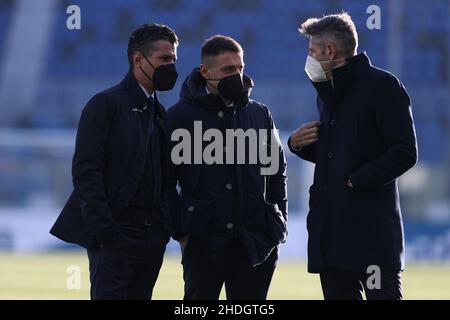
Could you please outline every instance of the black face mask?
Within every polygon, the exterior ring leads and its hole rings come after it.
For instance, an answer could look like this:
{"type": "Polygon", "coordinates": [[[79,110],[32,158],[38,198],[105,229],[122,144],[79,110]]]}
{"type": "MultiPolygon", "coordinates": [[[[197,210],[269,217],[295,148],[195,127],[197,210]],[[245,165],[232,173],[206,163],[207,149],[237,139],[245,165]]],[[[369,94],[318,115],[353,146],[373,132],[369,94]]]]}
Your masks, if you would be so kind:
{"type": "Polygon", "coordinates": [[[176,82],[178,75],[176,68],[174,63],[162,65],[157,68],[154,67],[151,62],[147,59],[145,55],[143,56],[147,61],[154,69],[153,78],[147,75],[147,74],[142,68],[140,68],[143,73],[149,80],[153,82],[154,89],[158,91],[166,91],[171,90],[174,86],[176,82]]]}
{"type": "Polygon", "coordinates": [[[217,89],[222,97],[229,100],[233,101],[237,101],[241,99],[244,88],[243,82],[242,78],[240,74],[236,74],[234,75],[228,76],[221,79],[207,79],[207,81],[216,80],[220,80],[217,87],[213,86],[210,82],[210,85],[217,89]]]}

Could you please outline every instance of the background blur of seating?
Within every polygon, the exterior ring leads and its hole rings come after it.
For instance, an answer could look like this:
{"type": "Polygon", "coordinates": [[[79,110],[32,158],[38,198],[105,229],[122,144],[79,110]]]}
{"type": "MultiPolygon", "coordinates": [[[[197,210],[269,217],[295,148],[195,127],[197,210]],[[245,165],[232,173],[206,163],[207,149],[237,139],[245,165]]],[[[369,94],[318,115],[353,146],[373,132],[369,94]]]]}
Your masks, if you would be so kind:
{"type": "MultiPolygon", "coordinates": [[[[399,0],[387,1],[321,0],[309,1],[279,0],[175,0],[129,1],[0,0],[0,249],[20,251],[39,250],[58,247],[63,244],[48,236],[47,231],[72,189],[70,169],[77,123],[83,106],[93,94],[120,81],[128,69],[126,48],[130,32],[144,22],[159,22],[171,26],[179,35],[178,63],[179,79],[174,91],[160,94],[160,99],[168,108],[177,101],[180,87],[184,79],[199,62],[199,49],[205,39],[218,33],[235,37],[245,49],[246,72],[254,79],[253,97],[269,105],[285,144],[288,134],[302,123],[316,119],[315,92],[303,70],[307,52],[307,40],[296,31],[301,22],[312,16],[347,11],[354,19],[359,35],[359,52],[366,51],[374,65],[392,72],[400,78],[411,95],[419,145],[420,162],[413,170],[401,178],[400,185],[409,259],[450,259],[450,0],[399,0]],[[76,3],[81,9],[81,30],[68,30],[66,26],[66,7],[76,3]],[[369,30],[366,26],[367,6],[377,4],[381,10],[381,30],[369,30]]],[[[312,166],[287,153],[288,159],[291,230],[286,252],[295,257],[304,257],[306,237],[304,223],[308,202],[307,190],[311,183],[312,166]]]]}

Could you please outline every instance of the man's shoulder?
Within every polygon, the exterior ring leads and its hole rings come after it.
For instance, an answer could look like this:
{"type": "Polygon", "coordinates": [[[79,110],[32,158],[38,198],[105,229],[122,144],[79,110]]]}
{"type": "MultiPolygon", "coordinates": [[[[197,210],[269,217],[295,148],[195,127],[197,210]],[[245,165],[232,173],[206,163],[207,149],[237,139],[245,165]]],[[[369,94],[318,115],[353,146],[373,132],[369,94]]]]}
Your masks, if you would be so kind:
{"type": "Polygon", "coordinates": [[[397,76],[396,76],[391,72],[377,67],[371,66],[370,70],[371,76],[366,78],[370,79],[371,87],[373,91],[377,93],[377,97],[383,99],[387,97],[390,99],[395,95],[399,94],[405,96],[409,101],[409,95],[404,85],[397,76]]]}
{"type": "Polygon", "coordinates": [[[91,113],[96,114],[100,112],[112,112],[116,105],[117,105],[124,101],[124,99],[127,99],[126,91],[122,83],[120,83],[113,86],[103,90],[93,95],[88,101],[83,109],[83,113],[91,113]]]}
{"type": "Polygon", "coordinates": [[[195,117],[195,113],[193,109],[191,109],[195,107],[185,102],[184,100],[180,99],[178,102],[168,108],[166,112],[170,128],[177,128],[186,127],[195,117]]]}
{"type": "Polygon", "coordinates": [[[375,66],[371,66],[369,70],[373,80],[379,85],[382,84],[391,84],[400,83],[400,81],[393,73],[389,71],[375,66]]]}
{"type": "Polygon", "coordinates": [[[268,116],[269,114],[270,116],[270,111],[268,107],[263,103],[259,101],[251,99],[249,99],[249,104],[248,102],[247,108],[252,112],[268,116]]]}
{"type": "Polygon", "coordinates": [[[180,99],[180,100],[166,110],[170,118],[171,117],[187,117],[191,116],[193,117],[199,112],[206,110],[199,105],[196,105],[184,99],[180,99]]]}
{"type": "Polygon", "coordinates": [[[260,109],[267,109],[267,106],[263,103],[257,100],[251,99],[249,99],[248,106],[251,107],[257,108],[260,109]]]}
{"type": "Polygon", "coordinates": [[[107,97],[112,100],[119,99],[117,98],[122,98],[123,96],[128,95],[127,92],[126,87],[123,81],[111,87],[107,88],[97,94],[99,95],[103,95],[107,97]]]}
{"type": "Polygon", "coordinates": [[[116,84],[97,93],[90,98],[86,106],[92,105],[96,106],[100,105],[108,108],[115,105],[126,104],[128,105],[130,102],[130,95],[124,82],[125,81],[120,81],[122,82],[116,84]]]}
{"type": "Polygon", "coordinates": [[[187,106],[182,100],[179,100],[178,102],[171,106],[167,109],[167,114],[170,116],[174,116],[180,112],[183,112],[184,108],[188,107],[187,106]]]}

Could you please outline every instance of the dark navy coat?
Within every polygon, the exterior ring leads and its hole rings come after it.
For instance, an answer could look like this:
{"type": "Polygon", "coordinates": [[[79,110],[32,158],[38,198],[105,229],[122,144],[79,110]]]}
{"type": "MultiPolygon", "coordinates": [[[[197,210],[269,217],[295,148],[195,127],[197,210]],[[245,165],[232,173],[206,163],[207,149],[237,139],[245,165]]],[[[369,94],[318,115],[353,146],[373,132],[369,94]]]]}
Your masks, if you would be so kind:
{"type": "MultiPolygon", "coordinates": [[[[149,132],[144,132],[138,113],[147,103],[147,97],[130,71],[119,84],[94,96],[83,109],[78,128],[72,167],[74,190],[50,232],[55,236],[65,241],[78,244],[87,248],[109,241],[119,234],[119,228],[116,222],[129,204],[139,187],[144,171],[149,142],[149,132]]],[[[168,211],[163,199],[163,195],[167,178],[168,150],[167,116],[165,110],[156,100],[154,106],[156,126],[160,139],[161,157],[153,159],[161,174],[157,175],[153,183],[160,186],[153,195],[153,211],[163,219],[168,211]]]]}
{"type": "MultiPolygon", "coordinates": [[[[175,164],[170,171],[171,175],[169,204],[173,222],[173,237],[179,240],[184,234],[200,239],[205,251],[212,257],[221,256],[221,250],[230,238],[237,237],[246,245],[253,266],[262,263],[276,246],[285,241],[287,216],[286,165],[283,150],[278,140],[269,136],[266,142],[268,146],[276,143],[276,151],[279,162],[274,174],[265,176],[261,174],[260,169],[265,166],[259,161],[251,165],[247,160],[245,164],[228,163],[220,164],[206,164],[202,159],[201,164],[175,164]],[[177,181],[181,188],[178,194],[176,187],[177,181]]],[[[259,102],[249,99],[252,83],[251,79],[245,76],[245,92],[240,100],[231,107],[226,107],[217,95],[207,94],[205,81],[198,69],[194,69],[182,86],[180,101],[167,111],[172,135],[179,129],[186,129],[194,139],[194,121],[202,121],[202,134],[209,129],[219,129],[225,138],[226,129],[275,129],[269,109],[259,102]]],[[[200,147],[205,147],[211,142],[201,142],[200,147]]],[[[228,150],[224,148],[224,162],[228,150]]],[[[247,143],[246,149],[247,157],[249,144],[247,143]]],[[[192,159],[195,152],[192,145],[192,159]]],[[[179,143],[175,140],[172,147],[179,143]]]]}
{"type": "Polygon", "coordinates": [[[298,151],[293,150],[289,143],[291,150],[301,158],[315,163],[314,182],[310,189],[310,209],[307,219],[307,227],[309,235],[308,248],[308,268],[310,272],[318,272],[326,268],[337,268],[364,271],[371,265],[377,265],[383,270],[398,271],[404,269],[404,237],[397,178],[414,166],[417,160],[417,147],[410,100],[405,88],[397,78],[390,73],[372,66],[366,54],[362,53],[346,60],[347,64],[332,71],[334,88],[330,81],[313,83],[318,93],[317,102],[321,123],[319,141],[298,151]],[[352,181],[354,188],[347,187],[348,178],[352,181]]]}

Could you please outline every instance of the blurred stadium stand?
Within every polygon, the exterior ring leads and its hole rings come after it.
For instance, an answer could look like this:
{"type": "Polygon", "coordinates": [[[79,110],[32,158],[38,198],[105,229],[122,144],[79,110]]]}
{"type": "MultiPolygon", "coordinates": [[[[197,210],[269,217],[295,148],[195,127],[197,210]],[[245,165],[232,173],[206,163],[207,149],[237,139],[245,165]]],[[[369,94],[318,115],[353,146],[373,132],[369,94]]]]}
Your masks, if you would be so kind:
{"type": "MultiPolygon", "coordinates": [[[[446,241],[442,256],[449,258],[450,192],[450,0],[395,0],[391,1],[351,0],[296,1],[292,0],[175,0],[129,1],[49,0],[32,1],[20,0],[0,0],[0,171],[0,208],[18,207],[31,208],[42,206],[59,210],[71,190],[70,168],[75,131],[82,107],[93,94],[118,82],[128,70],[126,51],[129,34],[143,22],[160,22],[175,28],[180,40],[177,67],[180,75],[176,88],[168,93],[160,93],[160,100],[168,107],[177,101],[181,84],[192,68],[198,65],[200,46],[206,38],[218,33],[229,35],[240,41],[245,51],[246,72],[255,80],[254,98],[262,101],[269,106],[284,138],[300,124],[316,118],[315,93],[304,72],[308,43],[297,31],[300,23],[309,17],[346,10],[354,19],[359,35],[359,51],[366,51],[375,65],[395,73],[406,86],[412,99],[420,153],[420,164],[401,179],[402,204],[408,233],[420,235],[414,224],[424,225],[424,220],[443,228],[429,227],[425,233],[438,236],[446,241]],[[67,30],[66,25],[66,7],[76,3],[81,9],[81,30],[67,30]],[[381,30],[369,30],[366,26],[367,6],[377,4],[381,10],[381,30]],[[31,3],[38,3],[46,12],[35,9],[31,3]]],[[[307,209],[307,192],[311,179],[311,166],[289,155],[289,193],[291,215],[303,216],[307,209]]],[[[9,246],[8,230],[2,232],[0,227],[0,248],[4,242],[9,246]]],[[[427,252],[423,244],[432,242],[428,236],[427,241],[421,239],[418,252],[427,252]]]]}

